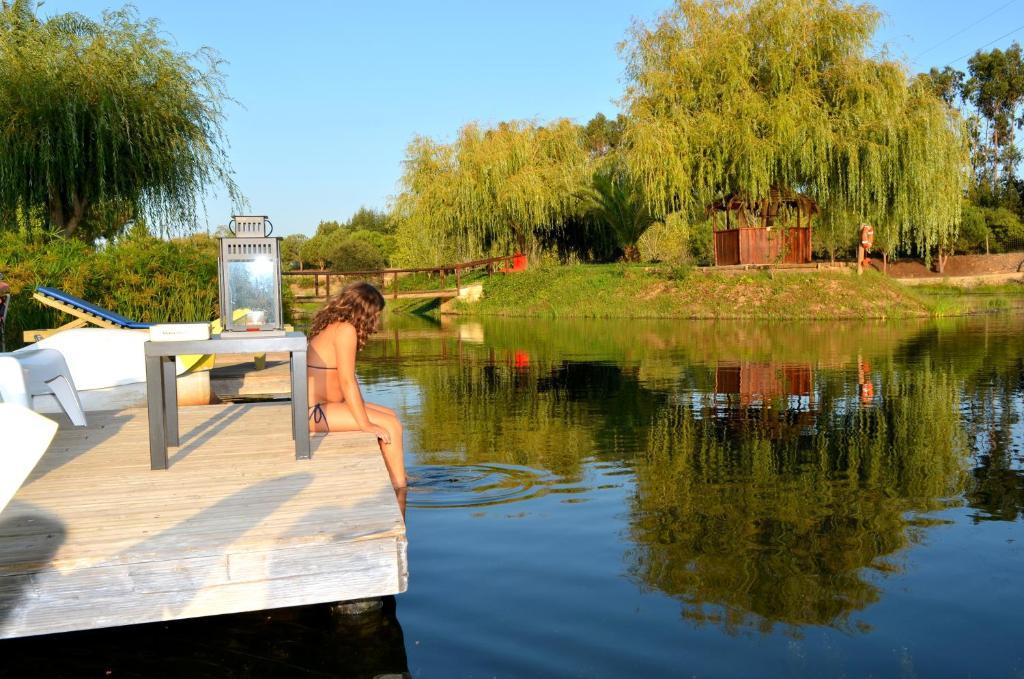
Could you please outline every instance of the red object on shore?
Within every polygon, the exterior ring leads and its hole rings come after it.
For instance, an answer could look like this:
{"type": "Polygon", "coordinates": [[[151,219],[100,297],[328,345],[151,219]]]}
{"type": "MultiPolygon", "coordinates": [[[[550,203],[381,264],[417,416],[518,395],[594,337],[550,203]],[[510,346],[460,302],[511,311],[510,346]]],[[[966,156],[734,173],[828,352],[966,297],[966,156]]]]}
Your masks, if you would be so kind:
{"type": "Polygon", "coordinates": [[[524,369],[530,367],[530,358],[528,352],[521,350],[515,350],[513,357],[514,367],[518,369],[524,369]]]}
{"type": "Polygon", "coordinates": [[[524,253],[517,252],[512,255],[511,260],[512,266],[500,269],[498,273],[509,273],[525,271],[528,267],[528,258],[524,253]]]}

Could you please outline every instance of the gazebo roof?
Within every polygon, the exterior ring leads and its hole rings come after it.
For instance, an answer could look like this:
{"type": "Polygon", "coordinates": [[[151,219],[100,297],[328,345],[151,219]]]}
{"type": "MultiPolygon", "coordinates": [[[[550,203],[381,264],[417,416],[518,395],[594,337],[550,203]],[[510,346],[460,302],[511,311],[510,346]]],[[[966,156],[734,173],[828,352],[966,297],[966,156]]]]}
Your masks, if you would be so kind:
{"type": "MultiPolygon", "coordinates": [[[[804,194],[785,189],[772,188],[767,199],[770,205],[776,206],[781,205],[796,208],[805,214],[812,215],[818,214],[819,210],[815,201],[804,194]]],[[[709,215],[714,212],[736,211],[745,209],[758,208],[763,199],[751,199],[742,193],[735,193],[712,202],[707,206],[706,210],[709,215]]]]}

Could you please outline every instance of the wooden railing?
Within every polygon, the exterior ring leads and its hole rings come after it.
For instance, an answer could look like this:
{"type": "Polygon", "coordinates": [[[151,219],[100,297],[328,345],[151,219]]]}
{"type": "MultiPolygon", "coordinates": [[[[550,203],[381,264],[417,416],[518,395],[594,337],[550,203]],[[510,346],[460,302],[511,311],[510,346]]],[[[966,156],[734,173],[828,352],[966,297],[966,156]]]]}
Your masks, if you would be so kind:
{"type": "Polygon", "coordinates": [[[356,278],[371,281],[379,281],[381,291],[395,299],[401,296],[410,297],[452,297],[457,295],[462,286],[462,274],[468,270],[485,269],[488,276],[494,273],[497,265],[501,264],[503,269],[512,269],[514,254],[434,267],[406,268],[394,268],[364,271],[335,271],[318,269],[282,271],[282,276],[309,276],[313,277],[314,298],[321,298],[321,277],[323,278],[324,298],[331,297],[331,277],[345,279],[356,278]],[[440,279],[441,289],[400,292],[400,282],[401,276],[426,272],[430,276],[436,275],[440,279]],[[454,276],[455,288],[445,288],[449,274],[454,276]]]}

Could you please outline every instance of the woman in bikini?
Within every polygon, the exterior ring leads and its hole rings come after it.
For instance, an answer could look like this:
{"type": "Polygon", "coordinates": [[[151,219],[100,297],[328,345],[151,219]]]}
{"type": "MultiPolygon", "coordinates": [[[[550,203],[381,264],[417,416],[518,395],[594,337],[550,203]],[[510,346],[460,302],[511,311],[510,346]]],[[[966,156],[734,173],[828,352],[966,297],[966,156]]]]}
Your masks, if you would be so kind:
{"type": "Polygon", "coordinates": [[[310,432],[361,431],[376,434],[394,489],[401,489],[407,486],[402,436],[402,426],[394,411],[386,407],[364,401],[356,378],[355,361],[357,352],[363,348],[369,335],[377,330],[385,301],[381,293],[372,285],[362,282],[346,286],[338,296],[331,300],[314,316],[309,329],[309,344],[307,358],[310,411],[310,432]]]}

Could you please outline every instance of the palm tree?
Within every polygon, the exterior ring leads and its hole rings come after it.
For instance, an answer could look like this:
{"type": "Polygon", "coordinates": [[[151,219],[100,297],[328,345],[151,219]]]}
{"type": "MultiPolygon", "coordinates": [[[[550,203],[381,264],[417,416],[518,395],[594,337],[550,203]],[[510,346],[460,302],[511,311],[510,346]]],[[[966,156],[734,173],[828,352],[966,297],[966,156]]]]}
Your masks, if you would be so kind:
{"type": "Polygon", "coordinates": [[[621,168],[610,165],[596,171],[586,197],[589,204],[589,213],[591,217],[613,232],[624,254],[624,260],[632,262],[639,261],[638,241],[643,234],[655,221],[634,181],[621,168]]]}

